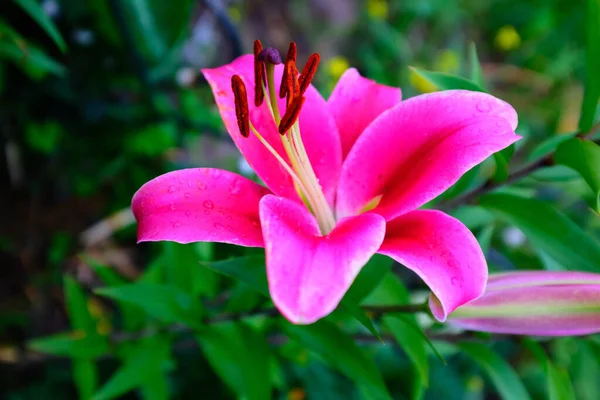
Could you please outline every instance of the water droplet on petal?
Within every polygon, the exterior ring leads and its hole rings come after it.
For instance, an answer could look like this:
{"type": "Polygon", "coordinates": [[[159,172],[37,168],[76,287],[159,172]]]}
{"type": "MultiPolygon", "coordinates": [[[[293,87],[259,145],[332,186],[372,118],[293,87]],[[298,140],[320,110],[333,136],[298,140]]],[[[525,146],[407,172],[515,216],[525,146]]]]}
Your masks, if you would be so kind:
{"type": "Polygon", "coordinates": [[[180,222],[174,222],[173,224],[173,228],[177,228],[180,227],[181,223],[180,225],[180,222]]]}
{"type": "Polygon", "coordinates": [[[476,108],[479,112],[486,113],[488,113],[491,109],[491,105],[486,101],[479,101],[481,102],[477,103],[476,108]]]}
{"type": "Polygon", "coordinates": [[[170,187],[169,185],[168,191],[169,193],[173,193],[177,190],[176,186],[172,185],[170,187]]]}
{"type": "Polygon", "coordinates": [[[240,178],[236,178],[231,184],[229,188],[230,194],[233,196],[239,196],[243,195],[244,189],[243,182],[240,178]]]}
{"type": "Polygon", "coordinates": [[[217,229],[223,229],[223,225],[220,223],[215,223],[214,226],[217,229]]]}
{"type": "Polygon", "coordinates": [[[186,210],[185,215],[189,217],[190,215],[191,217],[191,211],[187,211],[186,210]]]}
{"type": "Polygon", "coordinates": [[[210,200],[206,200],[203,204],[204,207],[208,209],[213,209],[214,207],[214,203],[210,200]]]}
{"type": "Polygon", "coordinates": [[[201,181],[198,181],[197,184],[198,189],[201,190],[205,190],[206,188],[206,184],[201,181]]]}
{"type": "Polygon", "coordinates": [[[175,204],[171,203],[170,205],[170,209],[173,211],[177,210],[176,209],[176,208],[175,204]]]}
{"type": "Polygon", "coordinates": [[[210,211],[208,210],[204,210],[204,214],[206,215],[210,215],[210,211]]]}
{"type": "Polygon", "coordinates": [[[186,198],[190,198],[191,197],[191,193],[187,192],[184,194],[185,199],[186,198]]]}
{"type": "Polygon", "coordinates": [[[459,281],[457,277],[452,277],[451,280],[451,284],[454,286],[461,286],[459,281]]]}

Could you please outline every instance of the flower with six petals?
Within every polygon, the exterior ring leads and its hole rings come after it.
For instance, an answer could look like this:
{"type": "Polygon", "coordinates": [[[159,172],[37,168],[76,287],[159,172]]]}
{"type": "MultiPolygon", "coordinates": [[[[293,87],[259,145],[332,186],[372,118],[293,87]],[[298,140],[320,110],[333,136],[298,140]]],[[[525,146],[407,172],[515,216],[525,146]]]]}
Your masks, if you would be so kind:
{"type": "Polygon", "coordinates": [[[476,239],[460,221],[439,211],[418,209],[450,187],[468,170],[520,138],[515,132],[518,117],[510,105],[488,94],[458,90],[428,94],[401,101],[401,91],[364,78],[354,69],[347,69],[326,101],[310,83],[320,58],[313,54],[299,75],[295,63],[295,45],[291,45],[284,64],[273,49],[263,49],[257,40],[254,55],[245,55],[222,67],[202,70],[215,96],[221,116],[232,139],[265,186],[231,172],[208,168],[183,169],[160,176],[143,185],[133,197],[132,208],[137,221],[139,241],[169,240],[184,243],[199,241],[225,242],[243,246],[265,247],[269,288],[274,304],[287,319],[294,323],[307,324],[324,317],[334,310],[365,263],[376,253],[387,255],[415,272],[431,289],[434,316],[442,321],[457,307],[483,294],[487,277],[487,264],[476,239]]]}

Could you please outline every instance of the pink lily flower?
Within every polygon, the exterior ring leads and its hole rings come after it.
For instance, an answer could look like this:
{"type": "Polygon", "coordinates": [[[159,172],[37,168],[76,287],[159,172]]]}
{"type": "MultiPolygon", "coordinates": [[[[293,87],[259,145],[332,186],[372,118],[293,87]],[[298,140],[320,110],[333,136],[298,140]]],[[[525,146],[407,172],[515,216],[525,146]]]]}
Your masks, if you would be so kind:
{"type": "Polygon", "coordinates": [[[291,44],[284,65],[275,49],[264,49],[256,40],[254,55],[245,55],[222,67],[202,70],[213,92],[223,120],[232,139],[265,186],[231,172],[208,168],[183,169],[160,176],[143,185],[133,197],[132,208],[137,221],[139,241],[169,240],[184,243],[199,241],[221,242],[265,248],[269,289],[274,304],[290,322],[307,325],[332,313],[365,263],[377,252],[393,258],[418,274],[431,289],[437,301],[436,317],[442,320],[457,307],[483,294],[487,277],[487,266],[481,250],[473,235],[461,222],[439,211],[417,209],[450,187],[468,170],[520,138],[514,132],[518,117],[510,105],[490,95],[460,90],[428,94],[401,101],[401,91],[364,78],[353,68],[344,73],[327,102],[310,83],[319,60],[318,54],[311,55],[300,76],[297,71],[295,44],[291,44]],[[255,101],[248,106],[248,96],[255,101]]]}
{"type": "Polygon", "coordinates": [[[494,274],[490,274],[485,294],[481,297],[456,309],[448,318],[448,323],[470,330],[510,334],[552,336],[586,335],[600,332],[600,274],[565,271],[556,272],[544,271],[521,271],[494,274]]]}

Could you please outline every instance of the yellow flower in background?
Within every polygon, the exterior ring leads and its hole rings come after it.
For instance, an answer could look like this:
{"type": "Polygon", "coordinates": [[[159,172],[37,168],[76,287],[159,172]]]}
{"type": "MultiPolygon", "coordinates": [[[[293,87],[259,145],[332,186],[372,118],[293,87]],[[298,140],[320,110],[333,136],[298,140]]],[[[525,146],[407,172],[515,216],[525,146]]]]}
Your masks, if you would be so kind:
{"type": "Polygon", "coordinates": [[[508,51],[516,49],[520,46],[521,42],[521,38],[514,26],[510,25],[506,25],[499,29],[496,35],[495,39],[495,43],[496,47],[503,51],[508,51]]]}
{"type": "MultiPolygon", "coordinates": [[[[437,72],[452,73],[457,73],[460,68],[460,56],[455,50],[446,49],[439,53],[433,63],[433,70],[437,72]]],[[[412,67],[409,71],[409,81],[411,85],[421,93],[430,93],[439,90],[439,88],[428,80],[419,74],[412,67]]]]}
{"type": "Polygon", "coordinates": [[[327,61],[325,67],[329,78],[337,82],[342,75],[350,66],[348,61],[345,57],[341,56],[335,56],[327,61]]]}
{"type": "Polygon", "coordinates": [[[366,6],[369,17],[376,19],[380,19],[382,20],[388,18],[388,5],[386,0],[367,0],[366,6]]]}

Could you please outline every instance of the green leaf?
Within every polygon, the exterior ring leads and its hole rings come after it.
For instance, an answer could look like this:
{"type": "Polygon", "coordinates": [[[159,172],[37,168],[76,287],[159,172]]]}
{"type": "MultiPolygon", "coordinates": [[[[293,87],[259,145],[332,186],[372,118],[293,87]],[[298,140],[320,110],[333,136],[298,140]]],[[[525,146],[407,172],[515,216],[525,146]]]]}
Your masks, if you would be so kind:
{"type": "Polygon", "coordinates": [[[429,369],[427,353],[424,340],[422,336],[419,332],[421,328],[417,325],[413,318],[406,318],[402,315],[385,315],[382,320],[384,324],[391,332],[399,346],[407,355],[414,365],[423,385],[427,387],[429,382],[429,369]]]}
{"type": "Polygon", "coordinates": [[[62,76],[66,75],[67,71],[64,66],[54,60],[37,47],[29,43],[22,41],[14,42],[10,41],[0,41],[0,58],[6,58],[10,60],[15,64],[20,67],[31,77],[35,79],[40,79],[48,73],[54,74],[58,76],[62,76]]]}
{"type": "Polygon", "coordinates": [[[492,178],[494,182],[504,182],[508,178],[509,174],[509,163],[514,153],[515,145],[513,144],[500,151],[493,154],[494,159],[496,163],[496,169],[494,174],[492,178]]]}
{"type": "Polygon", "coordinates": [[[581,108],[581,115],[579,123],[579,130],[584,133],[589,131],[593,127],[597,107],[600,97],[600,76],[597,71],[600,71],[600,31],[600,0],[587,0],[586,17],[586,69],[587,77],[585,85],[583,102],[581,108]]]}
{"type": "Polygon", "coordinates": [[[549,400],[574,400],[576,399],[569,375],[566,369],[554,365],[549,359],[546,366],[548,377],[548,384],[549,400]]]}
{"type": "Polygon", "coordinates": [[[500,356],[486,346],[480,343],[470,342],[464,342],[456,345],[483,369],[488,376],[496,388],[501,398],[505,400],[528,400],[530,397],[519,377],[512,367],[500,356]]]}
{"type": "Polygon", "coordinates": [[[557,149],[554,159],[556,163],[562,164],[577,171],[587,183],[595,194],[595,202],[594,207],[597,212],[600,211],[600,146],[591,141],[575,138],[561,144],[557,149]]]}
{"type": "Polygon", "coordinates": [[[481,92],[485,92],[484,89],[475,83],[462,77],[445,73],[428,71],[413,67],[410,67],[412,71],[442,90],[448,90],[461,89],[481,92]]]}
{"type": "Polygon", "coordinates": [[[200,302],[181,290],[174,287],[149,283],[138,282],[138,283],[106,288],[97,289],[96,294],[138,306],[150,315],[162,321],[169,323],[185,323],[193,327],[199,327],[202,316],[200,302]]]}
{"type": "Polygon", "coordinates": [[[577,132],[573,132],[573,133],[557,135],[551,137],[545,140],[536,146],[531,152],[528,157],[528,161],[534,161],[539,159],[555,151],[558,146],[562,143],[576,136],[577,132]]]}
{"type": "Polygon", "coordinates": [[[88,335],[96,333],[96,322],[90,313],[87,304],[87,297],[79,284],[70,276],[65,276],[64,283],[65,298],[67,309],[73,330],[80,330],[88,335]]]}
{"type": "Polygon", "coordinates": [[[91,399],[98,386],[98,373],[96,365],[94,361],[90,359],[77,359],[73,361],[73,378],[76,385],[79,396],[78,398],[86,400],[91,399]]]}
{"type": "Polygon", "coordinates": [[[135,347],[126,358],[123,364],[100,389],[93,397],[93,400],[103,400],[116,398],[155,378],[157,374],[163,374],[163,368],[170,356],[170,343],[165,337],[156,336],[136,343],[135,347]]]}
{"type": "Polygon", "coordinates": [[[284,327],[287,333],[305,346],[326,359],[328,363],[351,379],[358,388],[362,398],[369,399],[391,399],[379,370],[371,358],[367,357],[360,347],[355,343],[353,339],[334,325],[322,320],[314,324],[306,326],[299,326],[288,324],[284,327]]]}
{"type": "Polygon", "coordinates": [[[198,250],[196,243],[184,244],[186,245],[173,242],[162,242],[163,250],[162,256],[165,267],[165,271],[168,281],[195,297],[201,295],[211,296],[215,294],[217,281],[215,273],[209,269],[200,267],[197,263],[203,259],[198,250]]]}
{"type": "Polygon", "coordinates": [[[351,300],[343,299],[341,303],[342,308],[355,318],[376,337],[383,343],[384,342],[379,333],[373,324],[371,320],[364,310],[356,303],[351,300]]]}
{"type": "Polygon", "coordinates": [[[80,331],[70,333],[65,333],[37,339],[31,341],[27,344],[32,350],[44,353],[75,358],[93,358],[102,356],[110,352],[110,346],[107,338],[99,335],[86,336],[80,331]]]}
{"type": "Polygon", "coordinates": [[[358,304],[377,286],[383,277],[387,274],[390,269],[393,261],[388,257],[382,255],[376,254],[369,261],[361,270],[354,282],[344,297],[346,299],[351,300],[358,304]]]}
{"type": "Polygon", "coordinates": [[[490,194],[480,198],[480,204],[496,213],[502,220],[519,228],[533,245],[546,253],[567,268],[577,270],[596,271],[600,270],[600,244],[565,215],[548,203],[532,198],[525,198],[508,194],[490,194]]]}
{"type": "Polygon", "coordinates": [[[485,82],[484,78],[475,43],[469,43],[468,56],[470,72],[470,80],[476,84],[480,87],[485,90],[485,82]]]}
{"type": "Polygon", "coordinates": [[[14,0],[17,4],[27,12],[49,36],[63,53],[66,51],[66,44],[60,33],[53,22],[44,11],[37,0],[14,0]]]}
{"type": "Polygon", "coordinates": [[[240,280],[264,295],[269,297],[268,285],[267,281],[264,256],[248,256],[213,262],[202,262],[201,265],[228,277],[240,280]]]}
{"type": "Polygon", "coordinates": [[[243,323],[228,323],[209,326],[198,334],[198,342],[205,356],[215,371],[232,390],[241,398],[252,400],[259,400],[271,398],[272,385],[271,374],[271,351],[264,336],[243,323]]]}

